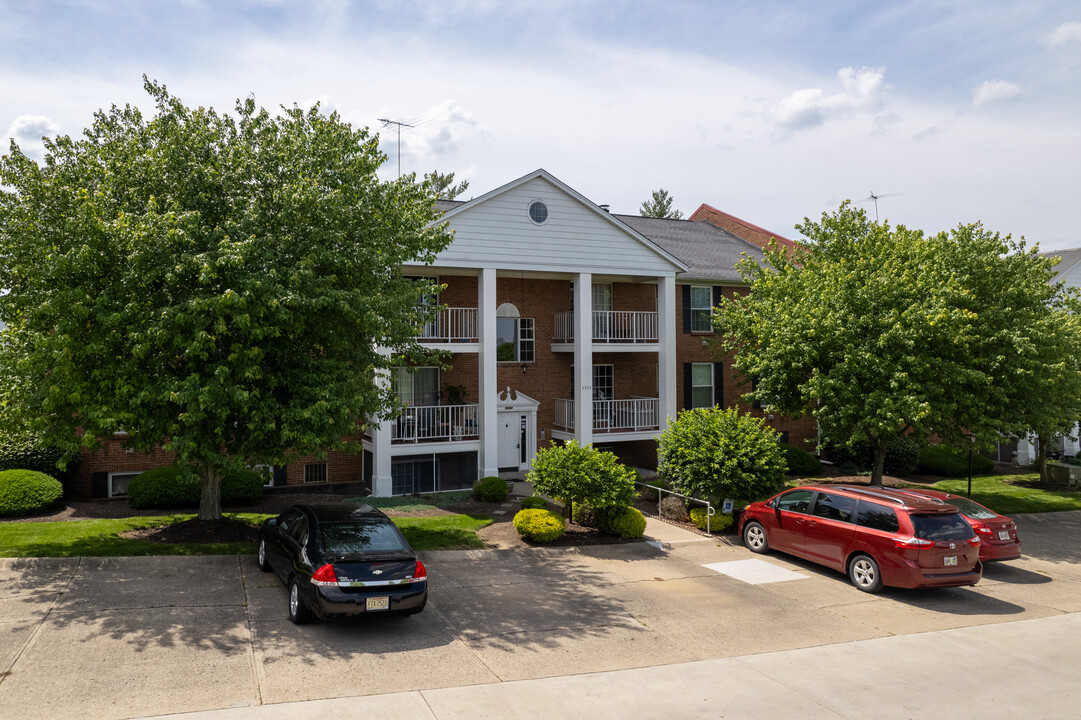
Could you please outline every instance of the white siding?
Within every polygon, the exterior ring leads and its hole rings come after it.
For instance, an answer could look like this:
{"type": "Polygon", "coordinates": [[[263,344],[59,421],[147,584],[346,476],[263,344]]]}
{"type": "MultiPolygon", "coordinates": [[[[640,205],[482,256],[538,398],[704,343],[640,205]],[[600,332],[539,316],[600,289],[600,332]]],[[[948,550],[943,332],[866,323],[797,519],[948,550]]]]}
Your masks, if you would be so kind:
{"type": "Polygon", "coordinates": [[[1058,278],[1062,280],[1069,287],[1081,288],[1081,263],[1077,263],[1058,278]]]}
{"type": "Polygon", "coordinates": [[[448,220],[456,238],[445,251],[439,254],[435,264],[462,267],[484,267],[561,272],[589,272],[601,274],[670,275],[674,268],[669,260],[650,246],[627,232],[618,224],[599,214],[542,177],[536,177],[460,212],[448,220]],[[549,220],[542,225],[533,224],[528,216],[528,207],[535,200],[541,200],[548,206],[549,220]]]}

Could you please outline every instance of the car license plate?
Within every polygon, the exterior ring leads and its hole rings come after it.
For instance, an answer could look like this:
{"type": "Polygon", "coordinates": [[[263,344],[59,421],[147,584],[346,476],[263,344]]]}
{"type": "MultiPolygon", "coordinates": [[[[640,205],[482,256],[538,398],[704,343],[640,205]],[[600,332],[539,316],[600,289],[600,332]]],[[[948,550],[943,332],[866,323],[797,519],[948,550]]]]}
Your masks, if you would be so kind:
{"type": "Polygon", "coordinates": [[[944,556],[944,566],[957,566],[957,556],[944,556]]]}
{"type": "Polygon", "coordinates": [[[1010,535],[1008,530],[999,530],[998,533],[998,538],[1001,540],[1006,541],[1010,539],[1010,535]]]}
{"type": "Polygon", "coordinates": [[[385,596],[380,596],[378,597],[368,597],[366,600],[366,611],[386,610],[389,609],[389,597],[385,596]]]}

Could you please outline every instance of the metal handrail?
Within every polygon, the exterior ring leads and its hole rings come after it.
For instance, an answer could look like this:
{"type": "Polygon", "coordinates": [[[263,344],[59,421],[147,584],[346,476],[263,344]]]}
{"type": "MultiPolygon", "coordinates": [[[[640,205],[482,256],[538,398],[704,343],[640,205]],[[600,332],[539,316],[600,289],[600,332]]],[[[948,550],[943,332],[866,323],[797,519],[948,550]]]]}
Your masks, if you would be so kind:
{"type": "Polygon", "coordinates": [[[711,536],[711,518],[716,514],[716,510],[709,501],[684,495],[680,493],[656,486],[643,481],[634,481],[636,485],[646,487],[658,493],[658,506],[657,513],[658,517],[663,517],[661,510],[661,501],[663,498],[663,492],[680,497],[685,500],[705,505],[707,509],[707,526],[706,531],[707,535],[711,536]]]}

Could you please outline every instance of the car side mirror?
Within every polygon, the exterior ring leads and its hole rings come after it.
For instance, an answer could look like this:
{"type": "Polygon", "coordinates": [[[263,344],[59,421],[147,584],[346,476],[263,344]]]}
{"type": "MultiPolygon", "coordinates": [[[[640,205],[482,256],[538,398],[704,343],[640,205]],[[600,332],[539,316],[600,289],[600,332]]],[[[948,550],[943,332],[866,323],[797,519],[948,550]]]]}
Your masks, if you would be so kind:
{"type": "Polygon", "coordinates": [[[278,522],[277,518],[271,518],[267,520],[266,524],[269,528],[270,527],[276,526],[278,522]]]}
{"type": "Polygon", "coordinates": [[[776,499],[774,499],[767,502],[767,507],[771,509],[777,509],[777,503],[776,499]]]}

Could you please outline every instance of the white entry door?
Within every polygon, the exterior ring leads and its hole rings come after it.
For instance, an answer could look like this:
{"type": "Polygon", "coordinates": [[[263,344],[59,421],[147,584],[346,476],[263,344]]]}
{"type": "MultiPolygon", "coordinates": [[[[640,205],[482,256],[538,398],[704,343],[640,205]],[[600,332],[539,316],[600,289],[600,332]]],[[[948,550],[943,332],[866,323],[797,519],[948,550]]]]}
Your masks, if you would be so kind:
{"type": "Polygon", "coordinates": [[[499,434],[498,441],[499,445],[498,460],[498,468],[520,468],[522,461],[522,445],[524,433],[523,429],[526,422],[526,416],[517,412],[500,412],[498,416],[499,420],[499,434]]]}

